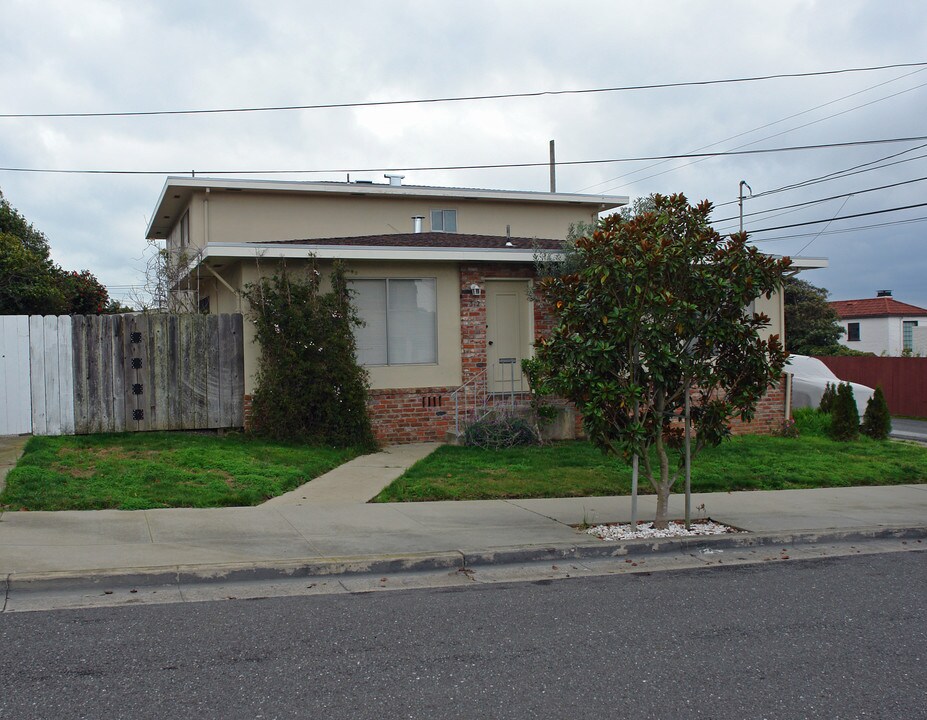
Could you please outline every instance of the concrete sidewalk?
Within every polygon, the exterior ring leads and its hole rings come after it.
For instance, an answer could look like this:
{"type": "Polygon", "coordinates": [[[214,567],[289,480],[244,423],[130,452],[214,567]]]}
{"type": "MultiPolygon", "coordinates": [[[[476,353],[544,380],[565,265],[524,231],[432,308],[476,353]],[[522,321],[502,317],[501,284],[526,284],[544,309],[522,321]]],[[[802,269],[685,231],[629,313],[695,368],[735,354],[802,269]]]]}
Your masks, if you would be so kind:
{"type": "MultiPolygon", "coordinates": [[[[42,576],[63,578],[104,577],[111,574],[186,573],[206,577],[260,570],[327,574],[394,564],[398,567],[416,567],[428,562],[452,568],[462,558],[522,558],[619,551],[616,544],[606,544],[573,528],[573,524],[630,520],[630,497],[375,504],[332,499],[330,487],[313,503],[309,494],[256,507],[212,509],[173,509],[140,511],[8,512],[0,516],[0,573],[11,582],[42,576]]],[[[881,529],[927,528],[927,485],[701,494],[693,495],[693,509],[705,504],[704,515],[766,537],[835,531],[875,532],[881,529]]],[[[654,498],[646,496],[640,498],[639,517],[646,519],[654,514],[654,498]]],[[[673,496],[672,515],[682,516],[682,496],[673,496]]],[[[698,543],[710,543],[714,540],[699,538],[698,543]]],[[[384,477],[396,471],[390,466],[384,477]]]]}

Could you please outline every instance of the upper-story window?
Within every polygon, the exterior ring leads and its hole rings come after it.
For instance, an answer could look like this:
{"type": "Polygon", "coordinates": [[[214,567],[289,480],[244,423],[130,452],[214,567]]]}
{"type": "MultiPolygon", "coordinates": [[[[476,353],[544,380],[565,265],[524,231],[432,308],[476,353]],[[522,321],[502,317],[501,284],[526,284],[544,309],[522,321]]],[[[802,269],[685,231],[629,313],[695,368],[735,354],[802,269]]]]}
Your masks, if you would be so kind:
{"type": "Polygon", "coordinates": [[[851,342],[860,341],[860,322],[851,322],[847,324],[847,340],[851,342]]]}
{"type": "Polygon", "coordinates": [[[446,232],[457,233],[457,211],[452,209],[444,210],[431,210],[431,223],[432,231],[439,232],[446,232]]]}
{"type": "Polygon", "coordinates": [[[185,247],[190,243],[189,230],[189,212],[187,211],[182,215],[180,222],[180,237],[179,241],[181,247],[185,247]]]}
{"type": "Polygon", "coordinates": [[[913,351],[913,328],[918,327],[918,321],[914,320],[915,321],[903,321],[903,349],[907,351],[913,351]]]}

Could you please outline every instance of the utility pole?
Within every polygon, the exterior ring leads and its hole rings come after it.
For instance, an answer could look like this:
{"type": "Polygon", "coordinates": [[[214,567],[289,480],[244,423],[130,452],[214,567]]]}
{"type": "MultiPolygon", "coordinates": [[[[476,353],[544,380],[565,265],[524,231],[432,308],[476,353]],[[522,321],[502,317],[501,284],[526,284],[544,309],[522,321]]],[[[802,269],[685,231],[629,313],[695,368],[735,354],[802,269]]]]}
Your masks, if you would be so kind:
{"type": "Polygon", "coordinates": [[[549,152],[550,174],[550,193],[556,193],[556,173],[555,150],[555,142],[552,138],[549,143],[549,152]]]}
{"type": "Polygon", "coordinates": [[[747,184],[745,180],[741,180],[739,184],[739,198],[738,202],[739,206],[739,215],[740,219],[739,230],[742,234],[743,230],[743,203],[744,197],[743,190],[745,186],[748,189],[750,198],[752,195],[752,188],[747,184]]]}

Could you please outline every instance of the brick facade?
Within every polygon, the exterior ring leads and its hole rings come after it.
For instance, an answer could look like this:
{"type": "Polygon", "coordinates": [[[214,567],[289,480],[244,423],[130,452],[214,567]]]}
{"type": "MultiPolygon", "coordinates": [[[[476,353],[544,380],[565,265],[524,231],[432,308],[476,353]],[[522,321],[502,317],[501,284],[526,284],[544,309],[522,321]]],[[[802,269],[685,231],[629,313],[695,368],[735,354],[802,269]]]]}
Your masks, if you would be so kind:
{"type": "Polygon", "coordinates": [[[763,434],[770,434],[781,428],[785,418],[785,376],[776,386],[771,386],[758,404],[754,418],[750,423],[746,423],[738,417],[733,419],[731,423],[732,434],[736,435],[763,434]]]}
{"type": "Polygon", "coordinates": [[[398,444],[446,440],[447,431],[453,429],[455,420],[453,400],[450,395],[457,387],[429,387],[421,388],[387,390],[373,390],[369,392],[368,409],[375,436],[381,444],[398,444]]]}
{"type": "MultiPolygon", "coordinates": [[[[450,394],[458,387],[448,387],[371,390],[368,406],[376,438],[383,443],[405,443],[446,440],[447,431],[455,429],[454,401],[450,394]]],[[[487,263],[461,264],[459,271],[462,384],[484,372],[487,364],[485,283],[487,279],[531,279],[536,275],[531,264],[487,263]],[[476,283],[484,291],[479,295],[471,294],[470,287],[476,283]]],[[[535,334],[550,331],[552,320],[542,303],[534,303],[535,334]]]]}
{"type": "MultiPolygon", "coordinates": [[[[455,407],[451,394],[457,386],[370,390],[368,408],[376,439],[383,444],[396,444],[444,440],[455,425],[455,407]]],[[[459,276],[462,384],[484,372],[487,364],[486,327],[486,279],[531,279],[535,277],[533,265],[485,262],[461,264],[459,276]],[[484,290],[480,295],[470,294],[470,288],[474,283],[484,290]]],[[[737,434],[768,434],[780,427],[785,417],[784,383],[771,387],[759,404],[753,422],[745,423],[738,418],[732,422],[732,433],[737,434]]],[[[535,301],[534,306],[534,338],[545,336],[553,328],[553,315],[543,302],[535,301]]],[[[245,420],[247,429],[251,413],[251,396],[245,396],[245,420]]],[[[576,418],[576,437],[583,436],[581,419],[576,418]]]]}

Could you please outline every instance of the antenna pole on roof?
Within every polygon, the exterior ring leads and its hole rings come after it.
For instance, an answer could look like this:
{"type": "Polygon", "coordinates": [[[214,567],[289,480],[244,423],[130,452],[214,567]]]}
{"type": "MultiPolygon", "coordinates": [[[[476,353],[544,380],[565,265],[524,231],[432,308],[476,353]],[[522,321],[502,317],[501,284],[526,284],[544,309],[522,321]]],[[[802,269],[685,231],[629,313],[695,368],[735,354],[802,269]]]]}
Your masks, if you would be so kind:
{"type": "Polygon", "coordinates": [[[555,150],[555,142],[552,138],[549,143],[550,181],[550,193],[556,193],[556,173],[555,150]]]}

